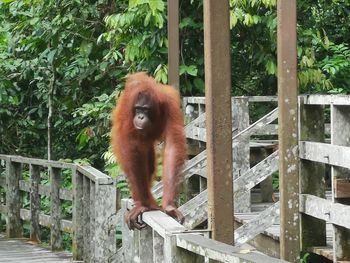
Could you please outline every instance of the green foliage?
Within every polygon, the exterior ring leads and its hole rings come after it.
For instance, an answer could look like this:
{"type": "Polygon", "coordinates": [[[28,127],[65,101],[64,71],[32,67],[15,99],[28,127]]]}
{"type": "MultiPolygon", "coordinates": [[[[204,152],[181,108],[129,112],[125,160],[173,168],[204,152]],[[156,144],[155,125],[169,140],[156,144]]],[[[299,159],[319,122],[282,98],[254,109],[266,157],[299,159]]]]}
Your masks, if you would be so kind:
{"type": "MultiPolygon", "coordinates": [[[[48,113],[47,102],[49,87],[54,84],[54,127],[53,136],[54,140],[53,149],[55,159],[70,157],[75,158],[81,155],[76,150],[74,140],[82,129],[87,128],[77,121],[72,114],[76,109],[93,98],[101,96],[102,93],[111,94],[115,88],[115,76],[125,75],[123,71],[104,59],[108,46],[101,44],[97,44],[96,40],[106,27],[101,21],[102,17],[113,11],[113,5],[108,1],[85,2],[77,1],[15,1],[8,3],[0,3],[0,101],[1,105],[0,118],[0,129],[1,139],[4,143],[0,147],[0,152],[11,153],[18,153],[29,156],[45,157],[47,125],[46,118],[48,113]],[[4,127],[8,127],[4,132],[4,127]]],[[[85,154],[93,161],[98,160],[102,154],[101,150],[93,155],[85,154]]]]}
{"type": "MultiPolygon", "coordinates": [[[[109,144],[110,113],[121,90],[124,76],[128,73],[142,70],[153,74],[157,80],[164,83],[168,81],[167,54],[168,50],[167,29],[167,2],[163,0],[121,0],[117,2],[108,0],[90,1],[42,1],[0,1],[0,135],[1,139],[0,152],[45,158],[46,154],[48,92],[52,86],[54,92],[53,135],[53,158],[87,159],[98,168],[104,168],[103,158],[109,144]]],[[[313,93],[350,93],[350,57],[348,26],[350,22],[350,1],[303,0],[298,2],[298,59],[300,92],[313,93]]],[[[233,95],[276,95],[277,83],[276,39],[277,35],[276,0],[230,0],[230,14],[233,90],[233,95]]],[[[182,95],[204,95],[203,8],[202,1],[180,0],[180,83],[182,95]]],[[[109,161],[105,170],[114,175],[118,173],[118,166],[109,161]]],[[[258,108],[254,115],[259,116],[258,108]]]]}

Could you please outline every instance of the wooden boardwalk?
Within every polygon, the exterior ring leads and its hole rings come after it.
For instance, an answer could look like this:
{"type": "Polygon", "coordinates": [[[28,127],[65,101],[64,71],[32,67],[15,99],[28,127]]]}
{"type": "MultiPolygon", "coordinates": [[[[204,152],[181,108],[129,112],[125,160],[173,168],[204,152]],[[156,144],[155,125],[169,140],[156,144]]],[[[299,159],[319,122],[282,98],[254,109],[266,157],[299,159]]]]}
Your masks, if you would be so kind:
{"type": "Polygon", "coordinates": [[[60,252],[54,253],[44,248],[31,244],[24,239],[12,239],[10,240],[5,238],[4,235],[0,234],[0,263],[33,263],[37,262],[44,263],[51,263],[58,262],[63,263],[67,262],[72,262],[71,258],[71,254],[66,252],[60,252]]]}

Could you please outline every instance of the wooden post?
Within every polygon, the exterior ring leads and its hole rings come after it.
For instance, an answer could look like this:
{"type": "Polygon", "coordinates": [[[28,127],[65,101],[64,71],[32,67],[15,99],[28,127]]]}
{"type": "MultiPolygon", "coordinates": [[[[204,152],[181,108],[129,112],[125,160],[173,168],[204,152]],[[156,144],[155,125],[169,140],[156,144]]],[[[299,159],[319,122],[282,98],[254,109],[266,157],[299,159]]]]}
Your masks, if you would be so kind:
{"type": "Polygon", "coordinates": [[[40,166],[30,164],[30,178],[31,182],[30,197],[31,222],[30,231],[30,239],[35,242],[40,242],[40,229],[39,225],[40,203],[39,193],[40,175],[40,166]]]}
{"type": "Polygon", "coordinates": [[[7,219],[7,223],[6,234],[8,238],[19,238],[23,236],[23,231],[22,222],[20,218],[20,211],[22,203],[20,191],[19,186],[19,182],[21,174],[22,166],[20,163],[11,162],[10,158],[7,162],[6,182],[7,187],[6,192],[6,199],[7,219]]]}
{"type": "Polygon", "coordinates": [[[84,239],[84,253],[83,257],[84,261],[89,262],[90,259],[92,254],[91,247],[91,240],[90,229],[91,231],[90,218],[90,179],[85,176],[83,176],[83,221],[84,229],[83,233],[84,239]]]}
{"type": "Polygon", "coordinates": [[[148,262],[152,263],[153,261],[153,233],[152,228],[151,228],[147,226],[146,228],[142,229],[142,231],[140,231],[139,250],[140,257],[142,258],[142,262],[148,262]]]}
{"type": "Polygon", "coordinates": [[[93,204],[93,216],[92,214],[93,221],[92,225],[94,229],[94,233],[92,241],[94,248],[94,262],[102,263],[107,262],[110,257],[116,253],[116,246],[115,229],[116,219],[115,217],[116,213],[116,209],[115,205],[116,201],[116,187],[114,183],[108,184],[100,184],[96,182],[93,186],[92,190],[94,190],[95,196],[93,204]]]}
{"type": "MultiPolygon", "coordinates": [[[[322,105],[305,105],[304,102],[305,97],[299,97],[299,132],[300,140],[305,141],[324,142],[325,137],[324,108],[322,105]]],[[[322,163],[313,162],[306,160],[300,160],[300,194],[311,194],[325,199],[325,165],[322,163]]],[[[300,230],[301,238],[301,250],[306,252],[308,248],[315,246],[326,246],[326,222],[304,214],[301,214],[301,232],[300,230]]]]}
{"type": "Polygon", "coordinates": [[[83,260],[84,248],[84,237],[83,233],[84,225],[83,218],[84,220],[83,213],[84,208],[83,203],[83,175],[75,170],[77,169],[72,169],[72,173],[73,195],[73,224],[74,228],[72,244],[73,260],[83,260]]]}
{"type": "MultiPolygon", "coordinates": [[[[349,132],[350,128],[350,106],[345,106],[331,105],[331,143],[335,145],[350,146],[350,136],[349,132]]],[[[350,261],[350,251],[349,247],[350,241],[350,230],[333,224],[334,231],[333,242],[334,243],[333,250],[334,258],[334,262],[345,261],[350,261]]],[[[350,170],[334,166],[332,166],[332,194],[334,203],[341,203],[345,204],[350,205],[350,198],[345,199],[335,198],[335,181],[340,178],[346,179],[350,179],[350,170]]]]}
{"type": "MultiPolygon", "coordinates": [[[[7,164],[6,163],[4,159],[0,159],[0,190],[6,186],[4,185],[3,185],[1,181],[5,182],[6,185],[6,178],[4,175],[7,173],[5,172],[4,174],[5,168],[3,167],[7,164]]],[[[4,211],[0,208],[0,231],[4,231],[2,230],[6,228],[6,223],[4,222],[5,216],[6,211],[4,211]]],[[[0,207],[3,205],[5,200],[5,192],[3,191],[1,192],[0,193],[0,207]]]]}
{"type": "Polygon", "coordinates": [[[233,194],[232,163],[232,139],[231,94],[231,76],[230,43],[229,12],[229,1],[220,1],[204,0],[204,35],[206,106],[207,147],[208,179],[208,224],[211,231],[213,239],[232,245],[234,240],[233,211],[233,194]]]}
{"type": "Polygon", "coordinates": [[[169,235],[171,236],[166,236],[164,242],[164,257],[165,261],[163,262],[176,263],[185,263],[192,262],[190,263],[204,262],[204,258],[201,256],[191,252],[178,247],[177,246],[176,235],[169,235]]]}
{"type": "Polygon", "coordinates": [[[299,190],[298,155],[297,102],[298,89],[297,82],[297,60],[296,37],[296,0],[279,0],[277,3],[277,13],[278,25],[277,29],[278,41],[278,96],[279,118],[279,157],[280,163],[279,167],[280,181],[280,207],[281,211],[280,219],[281,223],[280,236],[280,244],[281,258],[291,262],[299,262],[300,255],[299,210],[299,190]]]}
{"type": "MultiPolygon", "coordinates": [[[[139,243],[138,238],[138,232],[129,229],[125,221],[126,220],[122,220],[122,235],[123,241],[122,239],[123,245],[122,247],[123,251],[123,257],[122,262],[132,262],[139,259],[138,256],[138,252],[136,255],[134,251],[138,251],[138,247],[139,243]],[[135,239],[137,239],[137,244],[135,243],[135,239]]],[[[123,219],[125,215],[126,215],[128,206],[128,200],[126,199],[122,199],[122,204],[121,202],[122,208],[123,219]]],[[[154,250],[153,255],[154,257],[156,253],[157,254],[154,250]]],[[[152,261],[155,262],[165,262],[163,261],[152,261]]]]}
{"type": "MultiPolygon", "coordinates": [[[[235,180],[242,175],[250,169],[250,147],[249,142],[250,140],[249,137],[233,145],[233,174],[235,180]]],[[[249,125],[249,118],[248,97],[242,97],[238,98],[232,98],[232,110],[235,114],[233,118],[233,124],[234,130],[233,135],[235,135],[247,128],[249,125]]],[[[250,212],[251,208],[251,198],[250,191],[234,199],[234,209],[236,213],[246,213],[250,212]]]]}
{"type": "Polygon", "coordinates": [[[165,262],[164,255],[164,239],[155,231],[153,231],[153,263],[161,263],[165,262]]]}
{"type": "MultiPolygon", "coordinates": [[[[89,217],[90,239],[88,243],[90,247],[90,262],[99,262],[104,259],[100,256],[97,256],[96,251],[97,253],[97,249],[103,249],[102,247],[103,243],[97,243],[97,229],[101,227],[102,221],[98,224],[96,224],[96,219],[97,215],[96,212],[99,212],[99,216],[100,215],[104,214],[104,210],[102,206],[104,201],[105,200],[99,200],[101,201],[96,200],[98,197],[98,191],[100,187],[99,187],[98,183],[91,180],[90,181],[89,185],[90,189],[90,193],[89,206],[88,206],[90,217],[89,217]]],[[[108,232],[108,227],[106,224],[106,229],[108,232]]],[[[113,196],[112,198],[117,196],[113,196]]],[[[101,219],[104,217],[100,218],[101,219]]]]}
{"type": "Polygon", "coordinates": [[[62,245],[61,222],[61,201],[59,195],[59,190],[61,186],[61,170],[57,168],[49,167],[50,181],[51,195],[50,193],[51,207],[51,250],[53,251],[57,251],[62,250],[62,245]]]}
{"type": "Polygon", "coordinates": [[[168,0],[168,77],[168,84],[179,90],[179,0],[168,0]]]}

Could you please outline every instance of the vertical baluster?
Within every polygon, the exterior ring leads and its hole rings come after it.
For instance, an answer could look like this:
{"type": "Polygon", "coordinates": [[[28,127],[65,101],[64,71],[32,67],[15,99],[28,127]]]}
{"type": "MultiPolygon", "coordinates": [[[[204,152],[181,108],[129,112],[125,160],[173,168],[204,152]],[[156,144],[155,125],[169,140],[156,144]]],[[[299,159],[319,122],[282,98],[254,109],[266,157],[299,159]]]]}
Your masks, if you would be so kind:
{"type": "MultiPolygon", "coordinates": [[[[249,170],[250,166],[250,154],[249,137],[243,141],[235,142],[233,149],[233,169],[234,179],[239,177],[249,170]]],[[[233,124],[234,129],[233,135],[235,135],[242,131],[249,126],[249,107],[248,97],[241,97],[239,98],[235,98],[232,100],[233,124]]],[[[250,192],[242,195],[234,200],[235,208],[235,212],[243,213],[244,212],[250,212],[251,208],[250,196],[250,192]]]]}
{"type": "Polygon", "coordinates": [[[54,251],[62,250],[62,244],[61,223],[61,201],[59,195],[59,191],[61,184],[61,170],[57,168],[51,167],[49,167],[51,193],[50,198],[51,196],[51,249],[54,251]]]}
{"type": "Polygon", "coordinates": [[[82,260],[84,252],[84,231],[83,233],[84,225],[84,217],[83,210],[84,212],[83,197],[83,175],[74,168],[72,171],[73,196],[73,230],[74,228],[72,245],[73,255],[73,260],[82,260]]]}
{"type": "Polygon", "coordinates": [[[96,254],[96,247],[98,250],[98,247],[102,244],[97,244],[95,236],[96,234],[96,228],[99,227],[96,223],[96,216],[102,214],[103,214],[103,208],[94,206],[98,204],[95,202],[96,194],[96,186],[95,182],[91,181],[90,182],[90,203],[89,207],[90,211],[90,247],[91,255],[90,253],[91,261],[96,263],[98,259],[102,259],[97,255],[96,254]]]}
{"type": "Polygon", "coordinates": [[[91,255],[91,250],[90,243],[91,239],[90,232],[90,185],[90,179],[85,176],[83,176],[83,207],[84,207],[83,211],[84,237],[84,257],[83,257],[85,262],[92,262],[90,261],[91,255]]]}
{"type": "Polygon", "coordinates": [[[100,262],[102,263],[107,262],[108,258],[109,258],[116,253],[116,239],[115,235],[116,231],[116,205],[116,187],[114,182],[107,184],[101,184],[96,181],[94,190],[95,194],[95,214],[94,221],[95,227],[94,232],[95,258],[95,262],[100,262]]]}
{"type": "Polygon", "coordinates": [[[156,263],[161,263],[166,262],[164,256],[164,239],[155,231],[153,231],[153,262],[156,263]]]}
{"type": "Polygon", "coordinates": [[[143,228],[141,232],[140,230],[139,247],[139,253],[140,257],[144,263],[153,263],[153,241],[152,228],[148,227],[147,226],[144,230],[143,228]]]}
{"type": "Polygon", "coordinates": [[[31,221],[30,230],[30,239],[35,242],[40,242],[40,229],[39,225],[40,203],[39,193],[40,175],[40,167],[36,165],[31,164],[29,168],[30,168],[30,181],[31,185],[30,194],[30,202],[31,218],[30,223],[31,221]]]}
{"type": "Polygon", "coordinates": [[[7,226],[6,233],[8,238],[17,238],[22,237],[23,231],[22,222],[20,218],[20,210],[22,205],[20,192],[19,187],[19,183],[22,167],[23,166],[19,163],[12,162],[11,159],[7,160],[6,183],[7,187],[6,192],[6,198],[7,220],[7,226]]]}
{"type": "MultiPolygon", "coordinates": [[[[122,220],[122,233],[123,241],[122,239],[123,249],[123,256],[124,254],[123,262],[133,262],[134,254],[134,237],[135,231],[130,230],[125,222],[125,220],[122,220]]],[[[122,208],[121,208],[123,212],[123,219],[127,212],[128,202],[128,200],[124,199],[122,201],[122,208]]]]}

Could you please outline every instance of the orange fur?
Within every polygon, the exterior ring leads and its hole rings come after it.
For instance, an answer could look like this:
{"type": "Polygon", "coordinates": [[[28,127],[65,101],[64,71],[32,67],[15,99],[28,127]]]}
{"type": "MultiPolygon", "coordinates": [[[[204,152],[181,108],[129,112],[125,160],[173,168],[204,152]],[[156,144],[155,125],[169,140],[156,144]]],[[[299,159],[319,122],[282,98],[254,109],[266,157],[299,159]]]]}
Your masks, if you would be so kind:
{"type": "Polygon", "coordinates": [[[126,174],[128,178],[135,204],[147,207],[155,207],[156,203],[150,191],[155,168],[156,158],[154,148],[158,141],[164,140],[163,179],[164,186],[163,195],[163,208],[176,206],[174,201],[179,180],[183,166],[187,156],[182,113],[180,107],[180,98],[179,94],[173,87],[157,83],[153,78],[142,72],[127,76],[124,92],[117,101],[117,105],[113,112],[112,120],[111,143],[118,162],[126,174]],[[146,136],[140,134],[133,124],[135,100],[140,92],[147,92],[152,98],[153,106],[157,116],[152,123],[153,130],[146,136]]]}

